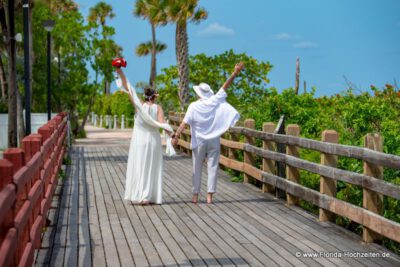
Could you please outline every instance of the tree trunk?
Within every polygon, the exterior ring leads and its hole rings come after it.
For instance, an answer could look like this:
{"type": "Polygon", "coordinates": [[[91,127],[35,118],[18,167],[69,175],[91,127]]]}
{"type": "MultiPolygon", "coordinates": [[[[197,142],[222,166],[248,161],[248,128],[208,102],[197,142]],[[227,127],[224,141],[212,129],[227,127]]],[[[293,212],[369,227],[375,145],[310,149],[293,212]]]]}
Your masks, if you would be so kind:
{"type": "MultiPolygon", "coordinates": [[[[2,98],[3,100],[7,100],[7,79],[5,71],[3,62],[0,53],[0,77],[2,93],[2,98]]],[[[3,36],[7,37],[8,33],[5,10],[6,7],[4,1],[3,3],[0,7],[0,23],[2,31],[3,36]]],[[[9,48],[1,46],[1,51],[6,50],[9,48]]],[[[5,42],[6,47],[7,46],[7,42],[5,42]]]]}
{"type": "Polygon", "coordinates": [[[7,48],[9,58],[8,63],[9,82],[8,93],[8,147],[18,147],[17,134],[17,103],[16,70],[16,51],[15,30],[15,4],[14,0],[8,0],[8,7],[7,5],[8,12],[9,26],[7,48]]]}
{"type": "Polygon", "coordinates": [[[77,135],[78,134],[83,131],[88,117],[91,111],[91,109],[93,105],[95,100],[95,96],[93,96],[90,101],[88,108],[83,118],[81,125],[77,131],[77,135]]]}
{"type": "Polygon", "coordinates": [[[149,84],[151,88],[155,89],[156,68],[156,39],[155,28],[154,24],[151,24],[152,34],[152,42],[151,61],[151,68],[149,84]]]}
{"type": "Polygon", "coordinates": [[[17,97],[17,117],[18,133],[18,137],[20,146],[22,146],[22,141],[25,136],[25,129],[23,112],[22,97],[18,89],[18,87],[16,91],[17,97]]]}
{"type": "Polygon", "coordinates": [[[61,56],[60,47],[57,54],[58,62],[58,88],[56,89],[60,90],[61,84],[61,56]]]}
{"type": "Polygon", "coordinates": [[[5,71],[2,58],[0,52],[0,82],[1,90],[2,94],[1,99],[6,100],[7,98],[7,84],[6,80],[5,71]]]}
{"type": "Polygon", "coordinates": [[[300,65],[299,58],[297,58],[296,63],[296,73],[295,88],[296,95],[298,95],[299,90],[299,86],[300,72],[300,65]]]}
{"type": "Polygon", "coordinates": [[[185,106],[189,101],[189,93],[188,89],[189,85],[189,77],[188,54],[188,45],[187,26],[186,22],[182,23],[177,22],[176,27],[176,53],[178,69],[179,79],[179,94],[181,110],[183,111],[185,106]]]}
{"type": "Polygon", "coordinates": [[[106,95],[110,95],[110,88],[109,83],[106,79],[106,77],[104,77],[104,91],[106,95]]]}

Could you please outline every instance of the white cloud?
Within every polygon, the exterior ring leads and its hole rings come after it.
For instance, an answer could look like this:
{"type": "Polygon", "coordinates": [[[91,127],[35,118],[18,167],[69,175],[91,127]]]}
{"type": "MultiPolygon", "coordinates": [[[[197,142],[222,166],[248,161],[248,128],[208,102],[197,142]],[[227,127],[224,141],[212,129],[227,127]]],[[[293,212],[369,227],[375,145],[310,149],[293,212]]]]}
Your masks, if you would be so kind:
{"type": "Polygon", "coordinates": [[[212,37],[219,36],[217,37],[226,36],[232,36],[235,34],[234,30],[225,26],[221,25],[217,23],[213,23],[211,24],[210,24],[204,29],[198,32],[198,34],[201,36],[208,37],[212,37]]]}
{"type": "Polygon", "coordinates": [[[284,32],[278,34],[275,34],[273,37],[274,40],[291,40],[297,38],[297,37],[298,36],[294,35],[284,32]]]}
{"type": "Polygon", "coordinates": [[[293,47],[296,48],[300,49],[311,48],[316,48],[318,45],[316,43],[308,41],[302,41],[304,42],[299,42],[294,44],[293,47]]]}

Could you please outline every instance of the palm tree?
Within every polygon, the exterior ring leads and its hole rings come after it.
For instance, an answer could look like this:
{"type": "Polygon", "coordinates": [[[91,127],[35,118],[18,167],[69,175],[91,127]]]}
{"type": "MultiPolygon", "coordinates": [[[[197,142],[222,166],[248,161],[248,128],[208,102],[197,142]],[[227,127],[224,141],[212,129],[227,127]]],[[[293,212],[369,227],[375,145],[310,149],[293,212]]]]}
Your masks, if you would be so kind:
{"type": "MultiPolygon", "coordinates": [[[[151,41],[147,41],[149,42],[139,44],[136,48],[135,52],[137,56],[142,57],[151,54],[153,55],[153,42],[151,41]]],[[[155,85],[155,81],[156,73],[155,64],[151,64],[151,73],[149,81],[149,85],[152,87],[156,86],[155,85]]],[[[157,41],[155,47],[156,54],[163,52],[167,47],[167,45],[163,43],[161,43],[157,41]]]]}
{"type": "Polygon", "coordinates": [[[185,105],[189,102],[189,93],[188,89],[189,85],[189,75],[188,52],[188,45],[187,22],[199,23],[201,21],[207,18],[208,12],[204,8],[198,7],[198,0],[168,0],[168,19],[171,21],[176,23],[176,54],[179,77],[180,77],[179,84],[179,94],[181,109],[183,110],[185,105]]]}
{"type": "Polygon", "coordinates": [[[166,4],[166,0],[136,0],[133,14],[138,17],[140,17],[149,21],[151,25],[152,34],[151,57],[151,64],[150,83],[150,87],[156,88],[154,83],[156,75],[156,64],[157,44],[155,30],[156,26],[161,25],[165,25],[167,22],[167,17],[165,12],[166,4]]]}
{"type": "MultiPolygon", "coordinates": [[[[107,44],[107,33],[106,26],[106,22],[109,17],[111,19],[115,17],[115,14],[111,5],[110,5],[105,2],[99,2],[99,3],[94,6],[95,7],[90,8],[88,17],[87,19],[89,23],[94,23],[96,26],[100,24],[102,27],[103,42],[101,43],[107,44]]],[[[104,90],[105,94],[109,94],[109,86],[110,80],[109,76],[112,74],[104,73],[104,90]]],[[[97,74],[96,72],[96,76],[97,78],[97,74]]],[[[96,77],[96,81],[97,83],[97,79],[96,77]]]]}
{"type": "Polygon", "coordinates": [[[100,2],[97,4],[89,10],[88,21],[91,22],[98,23],[102,26],[103,30],[103,34],[104,40],[106,37],[104,31],[104,27],[106,24],[107,17],[111,19],[115,17],[115,14],[111,5],[110,5],[105,2],[100,2]]]}

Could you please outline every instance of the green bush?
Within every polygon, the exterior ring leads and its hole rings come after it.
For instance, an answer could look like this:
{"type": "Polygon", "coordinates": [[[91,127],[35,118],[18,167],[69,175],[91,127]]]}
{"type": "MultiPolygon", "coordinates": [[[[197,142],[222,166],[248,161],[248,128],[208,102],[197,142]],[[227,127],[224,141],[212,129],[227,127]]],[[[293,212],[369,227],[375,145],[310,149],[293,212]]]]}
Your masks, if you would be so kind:
{"type": "MultiPolygon", "coordinates": [[[[95,114],[99,115],[103,115],[103,119],[107,115],[117,115],[119,123],[122,115],[125,115],[125,127],[132,127],[133,125],[134,112],[134,108],[131,103],[128,94],[118,91],[111,95],[100,95],[97,97],[92,110],[95,114]]],[[[103,123],[104,128],[106,123],[103,123]]]]}

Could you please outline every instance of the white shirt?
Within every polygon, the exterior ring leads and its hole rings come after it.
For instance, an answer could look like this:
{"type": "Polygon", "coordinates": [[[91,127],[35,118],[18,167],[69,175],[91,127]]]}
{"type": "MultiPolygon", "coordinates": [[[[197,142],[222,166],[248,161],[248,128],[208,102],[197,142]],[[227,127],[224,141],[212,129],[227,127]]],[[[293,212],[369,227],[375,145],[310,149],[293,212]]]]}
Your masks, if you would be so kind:
{"type": "Polygon", "coordinates": [[[236,109],[226,102],[227,95],[224,89],[221,88],[216,94],[207,99],[200,99],[190,104],[183,120],[183,121],[191,126],[191,145],[192,149],[198,147],[204,140],[208,140],[218,138],[239,120],[240,116],[236,109]]]}

